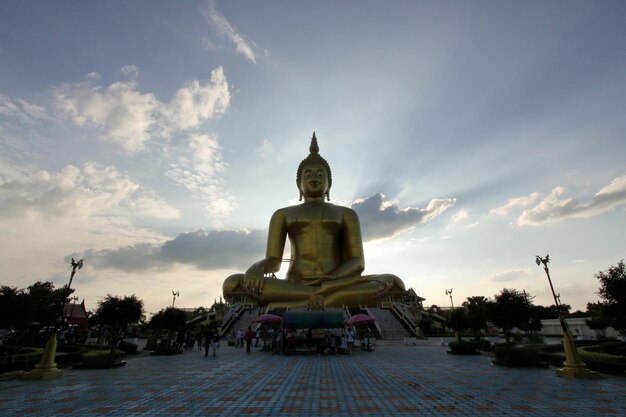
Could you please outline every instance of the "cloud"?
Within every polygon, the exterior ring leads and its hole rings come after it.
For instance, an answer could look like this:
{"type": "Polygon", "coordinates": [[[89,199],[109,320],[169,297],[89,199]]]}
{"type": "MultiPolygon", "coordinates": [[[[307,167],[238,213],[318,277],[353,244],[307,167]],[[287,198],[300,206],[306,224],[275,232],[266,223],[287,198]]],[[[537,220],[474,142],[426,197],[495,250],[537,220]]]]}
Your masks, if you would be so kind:
{"type": "Polygon", "coordinates": [[[413,228],[418,224],[422,224],[431,221],[451,207],[455,205],[456,199],[452,198],[444,199],[434,199],[430,201],[426,208],[406,208],[402,209],[397,206],[397,202],[384,201],[384,195],[380,194],[376,194],[368,198],[356,201],[351,206],[359,216],[363,235],[364,241],[379,239],[390,238],[413,228]]]}
{"type": "Polygon", "coordinates": [[[505,205],[491,209],[490,213],[501,216],[507,215],[510,211],[516,207],[525,207],[535,203],[541,196],[541,194],[537,192],[534,192],[529,195],[515,198],[509,199],[505,205]]]}
{"type": "Polygon", "coordinates": [[[266,139],[264,139],[262,144],[258,149],[258,153],[263,157],[270,157],[275,155],[275,152],[274,147],[271,141],[266,139]]]}
{"type": "Polygon", "coordinates": [[[477,221],[472,221],[471,217],[468,211],[464,209],[461,209],[451,216],[449,224],[446,227],[446,229],[469,229],[474,227],[480,223],[477,221]]]}
{"type": "Polygon", "coordinates": [[[551,193],[538,203],[535,207],[525,210],[516,221],[519,226],[528,226],[553,223],[570,218],[587,218],[596,216],[610,210],[619,205],[626,203],[626,175],[612,180],[610,184],[604,187],[594,195],[590,203],[586,204],[582,204],[571,198],[562,198],[566,190],[561,186],[554,188],[551,193]]]}
{"type": "Polygon", "coordinates": [[[461,209],[463,210],[460,210],[450,218],[452,223],[457,223],[462,222],[468,219],[469,218],[469,214],[466,209],[461,209]]]}
{"type": "Polygon", "coordinates": [[[142,190],[138,184],[125,177],[112,166],[104,167],[87,162],[82,169],[69,164],[57,172],[40,171],[28,177],[6,181],[0,180],[0,211],[5,219],[26,217],[32,215],[43,217],[58,217],[83,219],[93,216],[105,215],[144,216],[169,219],[179,217],[178,211],[147,190],[142,190]]]}
{"type": "Polygon", "coordinates": [[[255,261],[262,258],[265,248],[266,231],[226,230],[198,230],[194,232],[184,233],[162,244],[146,243],[131,245],[115,249],[95,250],[89,250],[77,255],[98,268],[109,268],[134,271],[158,269],[167,270],[178,264],[188,265],[204,270],[234,269],[242,271],[255,261]]]}
{"type": "Polygon", "coordinates": [[[13,121],[13,124],[32,125],[39,120],[51,120],[51,118],[44,107],[34,104],[22,99],[13,99],[4,95],[0,94],[0,116],[3,123],[13,121]]]}
{"type": "MultiPolygon", "coordinates": [[[[218,11],[214,1],[209,1],[207,7],[202,7],[201,10],[210,27],[221,37],[225,38],[234,44],[237,52],[256,65],[255,55],[252,49],[240,33],[227,20],[219,10],[218,11]]],[[[207,45],[207,42],[203,40],[203,45],[207,45]]]]}
{"type": "Polygon", "coordinates": [[[201,84],[196,80],[188,82],[185,87],[178,90],[169,105],[162,106],[161,113],[165,119],[161,128],[175,131],[192,129],[198,127],[200,123],[211,118],[217,114],[223,114],[228,108],[230,104],[230,94],[227,81],[222,66],[212,70],[210,82],[205,84],[201,84]]]}
{"type": "Polygon", "coordinates": [[[529,269],[514,269],[508,270],[490,275],[487,279],[490,282],[507,282],[525,279],[529,276],[529,269]]]}
{"type": "Polygon", "coordinates": [[[127,65],[123,67],[122,67],[120,71],[120,72],[126,79],[133,80],[137,79],[138,76],[140,71],[138,66],[132,65],[127,65]]]}
{"type": "MultiPolygon", "coordinates": [[[[127,152],[134,152],[142,149],[149,140],[157,136],[167,136],[176,132],[197,128],[202,122],[226,111],[230,104],[230,95],[227,82],[222,67],[217,67],[212,71],[210,81],[204,84],[196,80],[189,82],[177,91],[170,103],[162,103],[153,94],[137,92],[137,84],[131,81],[114,83],[106,87],[98,85],[99,77],[95,74],[91,74],[82,82],[63,84],[53,89],[53,96],[56,108],[61,116],[76,125],[98,129],[104,137],[121,145],[127,152]]],[[[133,75],[138,71],[137,67],[127,66],[121,70],[126,75],[133,75]]]]}
{"type": "Polygon", "coordinates": [[[205,202],[205,209],[210,213],[218,218],[228,215],[235,206],[235,200],[231,193],[225,189],[220,176],[227,166],[222,157],[221,148],[216,137],[212,135],[193,134],[189,137],[187,150],[183,155],[179,155],[177,162],[172,164],[166,174],[174,183],[185,188],[205,202]]]}
{"type": "Polygon", "coordinates": [[[57,109],[63,117],[69,120],[76,125],[96,128],[101,130],[106,137],[119,144],[130,153],[142,148],[151,135],[156,123],[155,116],[160,104],[153,94],[142,94],[136,90],[136,84],[132,82],[116,82],[107,87],[96,85],[96,81],[92,78],[81,82],[61,85],[53,89],[53,93],[57,109]]]}

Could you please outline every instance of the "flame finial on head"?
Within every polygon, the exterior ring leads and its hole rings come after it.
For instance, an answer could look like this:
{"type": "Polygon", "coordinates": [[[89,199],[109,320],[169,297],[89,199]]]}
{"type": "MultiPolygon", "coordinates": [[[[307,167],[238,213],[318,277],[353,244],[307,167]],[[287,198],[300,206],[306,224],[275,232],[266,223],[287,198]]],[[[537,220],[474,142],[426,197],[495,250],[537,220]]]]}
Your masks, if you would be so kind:
{"type": "Polygon", "coordinates": [[[318,145],[316,136],[314,130],[313,135],[311,141],[311,143],[309,149],[311,154],[319,154],[319,147],[318,145]]]}
{"type": "Polygon", "coordinates": [[[302,171],[305,165],[314,163],[318,163],[322,164],[325,168],[327,172],[328,182],[328,191],[326,192],[326,196],[327,200],[330,200],[329,195],[329,191],[332,184],[332,180],[331,171],[330,167],[328,163],[324,158],[319,155],[319,148],[316,136],[314,131],[309,149],[310,153],[307,158],[301,161],[298,167],[297,172],[297,176],[296,181],[297,185],[300,190],[300,201],[302,200],[303,194],[300,188],[300,183],[302,176],[302,171]]]}

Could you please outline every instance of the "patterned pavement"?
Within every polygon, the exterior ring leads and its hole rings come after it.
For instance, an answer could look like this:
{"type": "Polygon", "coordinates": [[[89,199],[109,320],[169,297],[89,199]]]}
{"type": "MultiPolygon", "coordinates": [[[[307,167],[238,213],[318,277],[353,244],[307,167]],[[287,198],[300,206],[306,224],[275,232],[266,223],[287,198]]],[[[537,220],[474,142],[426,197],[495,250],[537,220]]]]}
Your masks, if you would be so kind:
{"type": "Polygon", "coordinates": [[[0,382],[0,416],[190,416],[213,415],[233,416],[248,415],[275,416],[408,416],[412,415],[487,416],[569,416],[626,415],[626,377],[610,377],[602,380],[569,380],[556,377],[554,369],[512,369],[493,366],[489,356],[458,356],[446,354],[446,348],[433,341],[413,346],[394,344],[376,346],[375,352],[357,351],[353,356],[275,355],[255,349],[250,353],[223,344],[216,358],[194,350],[175,356],[145,356],[129,360],[126,367],[107,370],[80,370],[66,369],[63,378],[45,381],[8,380],[0,382]]]}

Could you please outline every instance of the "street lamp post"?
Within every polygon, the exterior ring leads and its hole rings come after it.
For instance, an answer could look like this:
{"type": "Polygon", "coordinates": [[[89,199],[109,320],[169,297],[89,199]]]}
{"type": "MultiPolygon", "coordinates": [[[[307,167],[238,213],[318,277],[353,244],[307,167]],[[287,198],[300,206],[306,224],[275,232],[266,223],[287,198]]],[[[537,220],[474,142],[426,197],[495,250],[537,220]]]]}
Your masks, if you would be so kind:
{"type": "Polygon", "coordinates": [[[549,260],[549,254],[544,258],[536,255],[536,264],[539,266],[543,265],[543,268],[547,276],[551,290],[559,315],[559,320],[564,334],[563,345],[565,355],[565,359],[563,368],[557,369],[557,375],[563,377],[571,379],[598,379],[603,378],[597,373],[589,370],[580,359],[574,341],[573,337],[569,329],[565,316],[565,311],[560,301],[560,295],[556,294],[550,275],[548,266],[549,260]]]}
{"type": "MultiPolygon", "coordinates": [[[[33,380],[41,380],[57,378],[63,376],[63,371],[57,368],[57,364],[55,362],[57,343],[57,333],[58,329],[55,327],[47,342],[45,349],[39,362],[31,372],[23,374],[22,378],[33,380]]],[[[71,265],[72,269],[70,279],[66,289],[67,297],[65,297],[61,306],[61,325],[63,322],[64,310],[67,299],[71,290],[71,284],[77,269],[81,269],[83,265],[83,260],[75,261],[73,257],[71,260],[71,265]]]]}
{"type": "MultiPolygon", "coordinates": [[[[453,314],[454,316],[454,307],[452,295],[453,288],[449,289],[451,290],[445,290],[446,295],[449,295],[451,303],[451,315],[452,319],[454,319],[453,314]]],[[[461,340],[460,332],[459,331],[455,329],[455,340],[456,342],[460,342],[461,340]]]]}
{"type": "Polygon", "coordinates": [[[446,295],[449,295],[451,302],[451,308],[454,309],[453,299],[452,297],[452,293],[453,289],[452,288],[449,290],[445,290],[446,295]]]}

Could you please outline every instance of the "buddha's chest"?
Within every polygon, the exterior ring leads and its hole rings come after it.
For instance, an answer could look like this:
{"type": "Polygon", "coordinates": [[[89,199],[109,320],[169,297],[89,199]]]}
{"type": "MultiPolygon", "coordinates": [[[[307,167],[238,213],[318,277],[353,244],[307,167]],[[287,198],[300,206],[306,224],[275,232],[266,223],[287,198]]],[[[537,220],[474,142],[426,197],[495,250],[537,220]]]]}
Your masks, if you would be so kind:
{"type": "Polygon", "coordinates": [[[287,231],[291,236],[308,237],[306,236],[321,235],[331,237],[339,234],[342,228],[343,224],[342,216],[334,210],[322,206],[298,210],[291,213],[287,216],[286,223],[287,231]]]}

